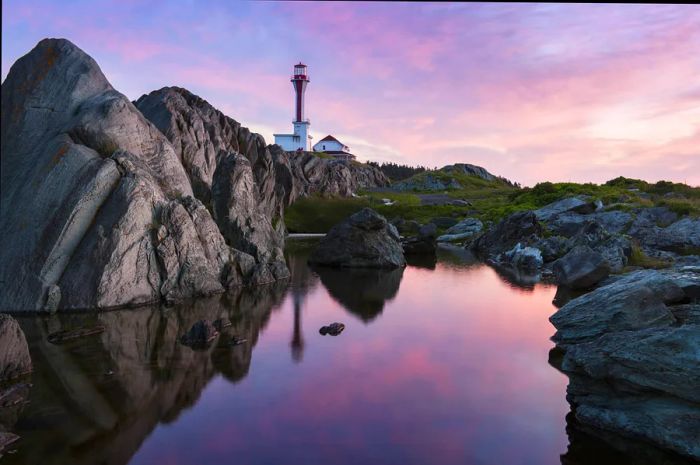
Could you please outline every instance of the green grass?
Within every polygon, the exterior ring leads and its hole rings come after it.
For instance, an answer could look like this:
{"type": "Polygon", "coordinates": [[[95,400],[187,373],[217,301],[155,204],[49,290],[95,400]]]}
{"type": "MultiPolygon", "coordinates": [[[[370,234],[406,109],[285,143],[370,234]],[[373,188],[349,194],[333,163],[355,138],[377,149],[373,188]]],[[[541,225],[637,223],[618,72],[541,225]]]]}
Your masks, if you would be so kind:
{"type": "Polygon", "coordinates": [[[478,218],[483,222],[495,222],[517,211],[537,209],[552,202],[575,195],[588,195],[593,200],[600,200],[613,209],[631,211],[639,207],[665,206],[681,215],[700,216],[700,189],[676,183],[664,182],[649,184],[644,181],[625,178],[617,178],[601,185],[589,183],[540,183],[530,188],[520,188],[509,186],[500,181],[490,181],[461,173],[447,173],[439,171],[426,171],[413,176],[414,180],[430,174],[441,179],[456,179],[462,188],[445,191],[450,198],[468,200],[473,206],[434,206],[420,205],[419,192],[394,192],[386,191],[360,192],[361,198],[326,198],[315,196],[301,199],[286,210],[285,217],[287,228],[292,232],[327,232],[330,227],[364,207],[371,207],[390,220],[397,217],[425,224],[435,217],[454,217],[460,219],[470,216],[478,218]],[[390,206],[383,205],[382,198],[388,198],[396,203],[390,206]],[[674,198],[665,197],[669,192],[674,193],[674,198]]]}

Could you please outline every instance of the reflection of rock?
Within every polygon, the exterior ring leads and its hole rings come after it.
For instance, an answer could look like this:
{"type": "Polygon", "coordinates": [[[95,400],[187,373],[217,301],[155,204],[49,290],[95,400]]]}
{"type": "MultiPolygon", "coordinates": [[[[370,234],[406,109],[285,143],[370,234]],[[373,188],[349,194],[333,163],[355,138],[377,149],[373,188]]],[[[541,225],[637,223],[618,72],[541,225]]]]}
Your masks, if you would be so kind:
{"type": "MultiPolygon", "coordinates": [[[[196,322],[192,326],[185,334],[181,336],[180,340],[183,345],[198,349],[205,349],[219,334],[218,330],[215,327],[209,320],[204,319],[196,322]]],[[[220,319],[216,321],[222,321],[220,319]]]]}
{"type": "Polygon", "coordinates": [[[14,379],[32,371],[32,363],[24,333],[15,319],[8,315],[4,314],[0,314],[0,382],[14,379]]]}
{"type": "Polygon", "coordinates": [[[98,314],[61,314],[48,318],[23,318],[20,322],[27,336],[32,357],[35,361],[31,399],[13,429],[22,439],[10,463],[55,465],[68,463],[78,465],[89,464],[122,465],[127,463],[146,437],[159,423],[174,421],[183,409],[195,403],[202,390],[218,371],[232,381],[242,379],[248,372],[253,348],[260,332],[269,319],[270,310],[282,300],[287,283],[282,282],[266,286],[234,290],[231,294],[200,300],[166,310],[158,308],[116,311],[98,314]],[[230,321],[214,344],[205,350],[196,351],[180,344],[179,338],[199,319],[214,321],[220,318],[230,321]],[[97,324],[105,326],[102,334],[73,341],[69,344],[55,345],[45,341],[48,333],[97,324]],[[231,345],[233,338],[248,339],[244,345],[231,345]]]}
{"type": "Polygon", "coordinates": [[[642,441],[634,440],[611,433],[591,428],[577,421],[573,413],[569,413],[566,418],[566,432],[569,439],[569,444],[566,452],[561,457],[561,465],[588,465],[593,463],[609,465],[691,465],[688,460],[673,453],[662,450],[642,441]]]}
{"type": "Polygon", "coordinates": [[[366,269],[339,269],[320,267],[314,267],[313,270],[320,276],[321,282],[328,291],[331,296],[350,312],[359,317],[362,321],[367,322],[371,321],[383,311],[385,302],[394,298],[398,291],[403,274],[403,268],[392,270],[366,269]]]}

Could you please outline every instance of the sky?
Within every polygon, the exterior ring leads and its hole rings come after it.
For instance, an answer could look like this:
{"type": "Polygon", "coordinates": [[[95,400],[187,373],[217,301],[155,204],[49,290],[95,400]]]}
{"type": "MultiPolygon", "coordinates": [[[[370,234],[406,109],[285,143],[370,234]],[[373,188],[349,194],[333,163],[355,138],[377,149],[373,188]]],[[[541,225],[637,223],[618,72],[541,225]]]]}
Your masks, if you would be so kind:
{"type": "Polygon", "coordinates": [[[662,179],[700,185],[700,5],[480,3],[400,3],[172,1],[33,1],[3,0],[2,5],[2,81],[13,63],[45,37],[65,37],[94,57],[113,86],[133,100],[150,91],[174,84],[188,89],[273,143],[272,133],[291,133],[294,100],[290,77],[293,65],[301,60],[309,66],[306,112],[315,141],[330,133],[349,146],[359,159],[436,167],[458,162],[473,163],[526,186],[544,181],[603,182],[621,175],[654,182],[662,179]]]}

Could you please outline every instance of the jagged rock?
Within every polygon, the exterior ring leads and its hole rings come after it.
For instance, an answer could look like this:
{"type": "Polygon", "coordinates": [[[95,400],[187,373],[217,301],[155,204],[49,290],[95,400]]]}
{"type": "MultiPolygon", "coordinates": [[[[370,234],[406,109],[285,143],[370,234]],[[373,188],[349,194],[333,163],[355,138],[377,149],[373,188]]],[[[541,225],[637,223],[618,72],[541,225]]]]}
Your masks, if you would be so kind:
{"type": "Polygon", "coordinates": [[[550,321],[558,329],[552,339],[559,345],[568,345],[588,341],[610,332],[636,330],[651,327],[662,327],[670,325],[676,321],[666,304],[678,302],[686,298],[684,292],[674,281],[672,277],[653,270],[645,270],[631,273],[609,284],[600,287],[566,304],[550,317],[550,321]]]}
{"type": "Polygon", "coordinates": [[[260,206],[260,199],[256,188],[251,166],[247,158],[234,153],[229,153],[222,156],[213,177],[212,194],[214,217],[224,237],[230,245],[255,257],[258,262],[283,261],[282,250],[284,238],[282,234],[274,228],[269,217],[260,206]]]}
{"type": "Polygon", "coordinates": [[[610,272],[610,267],[604,257],[587,246],[577,246],[572,249],[564,256],[553,263],[553,272],[559,284],[574,289],[586,289],[591,287],[606,278],[610,272]]]}
{"type": "Polygon", "coordinates": [[[236,121],[222,114],[206,101],[184,89],[176,87],[166,87],[139,98],[135,105],[166,135],[176,149],[192,182],[195,196],[208,206],[229,245],[253,256],[258,264],[253,276],[255,281],[264,282],[289,276],[282,253],[284,237],[283,209],[299,197],[313,193],[350,196],[356,189],[388,186],[388,180],[376,167],[357,163],[350,164],[320,158],[309,152],[290,154],[275,145],[266,145],[264,139],[236,121]]]}
{"type": "Polygon", "coordinates": [[[535,272],[543,266],[543,259],[539,249],[532,247],[523,247],[519,242],[510,250],[501,254],[499,261],[502,263],[506,263],[520,270],[531,272],[535,272]]]}
{"type": "Polygon", "coordinates": [[[205,208],[195,205],[189,209],[184,204],[193,193],[188,177],[170,143],[126,98],[111,87],[95,62],[75,45],[63,39],[45,39],[13,65],[2,87],[2,179],[0,185],[2,205],[21,205],[21,208],[4,209],[0,224],[4,244],[0,252],[1,307],[16,310],[103,308],[144,304],[172,296],[189,297],[224,290],[218,279],[228,263],[230,252],[205,208]]]}
{"type": "Polygon", "coordinates": [[[327,266],[346,267],[394,268],[405,266],[405,260],[398,232],[394,226],[387,222],[385,218],[369,208],[365,208],[333,227],[320,242],[309,259],[310,263],[327,266]]]}
{"type": "Polygon", "coordinates": [[[209,320],[202,319],[197,321],[188,331],[187,333],[181,336],[180,340],[182,344],[193,348],[205,348],[220,334],[215,327],[209,320]]]}
{"type": "Polygon", "coordinates": [[[32,362],[30,356],[29,349],[23,332],[16,320],[10,316],[5,314],[0,314],[0,383],[17,378],[32,371],[32,362]]]}
{"type": "Polygon", "coordinates": [[[570,239],[570,246],[587,246],[599,253],[605,258],[612,272],[621,272],[627,263],[632,249],[631,242],[626,237],[617,235],[612,235],[605,230],[602,225],[595,220],[587,220],[582,227],[574,237],[570,239]]]}
{"type": "Polygon", "coordinates": [[[566,212],[573,212],[586,214],[594,212],[598,207],[597,203],[578,197],[571,197],[554,202],[534,211],[535,215],[539,221],[548,221],[556,216],[566,212]]]}
{"type": "Polygon", "coordinates": [[[329,325],[321,327],[319,331],[320,334],[325,336],[326,335],[336,336],[340,334],[344,330],[345,326],[343,323],[334,322],[329,325]]]}
{"type": "Polygon", "coordinates": [[[473,241],[470,247],[479,254],[489,254],[494,256],[512,249],[516,244],[520,243],[526,245],[536,242],[543,231],[535,215],[532,211],[522,211],[510,215],[473,241]]]}

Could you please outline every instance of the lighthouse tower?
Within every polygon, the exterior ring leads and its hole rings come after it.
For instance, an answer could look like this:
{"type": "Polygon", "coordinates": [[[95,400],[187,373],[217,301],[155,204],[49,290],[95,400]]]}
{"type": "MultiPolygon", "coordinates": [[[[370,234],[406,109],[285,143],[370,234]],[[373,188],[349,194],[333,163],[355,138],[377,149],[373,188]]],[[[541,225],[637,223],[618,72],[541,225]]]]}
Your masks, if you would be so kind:
{"type": "Polygon", "coordinates": [[[305,118],[305,93],[307,85],[310,81],[307,66],[301,62],[294,66],[294,73],[291,80],[295,93],[295,113],[293,123],[293,134],[274,134],[276,144],[280,145],[285,151],[295,151],[300,150],[309,151],[311,146],[311,137],[309,134],[310,121],[305,118]]]}

